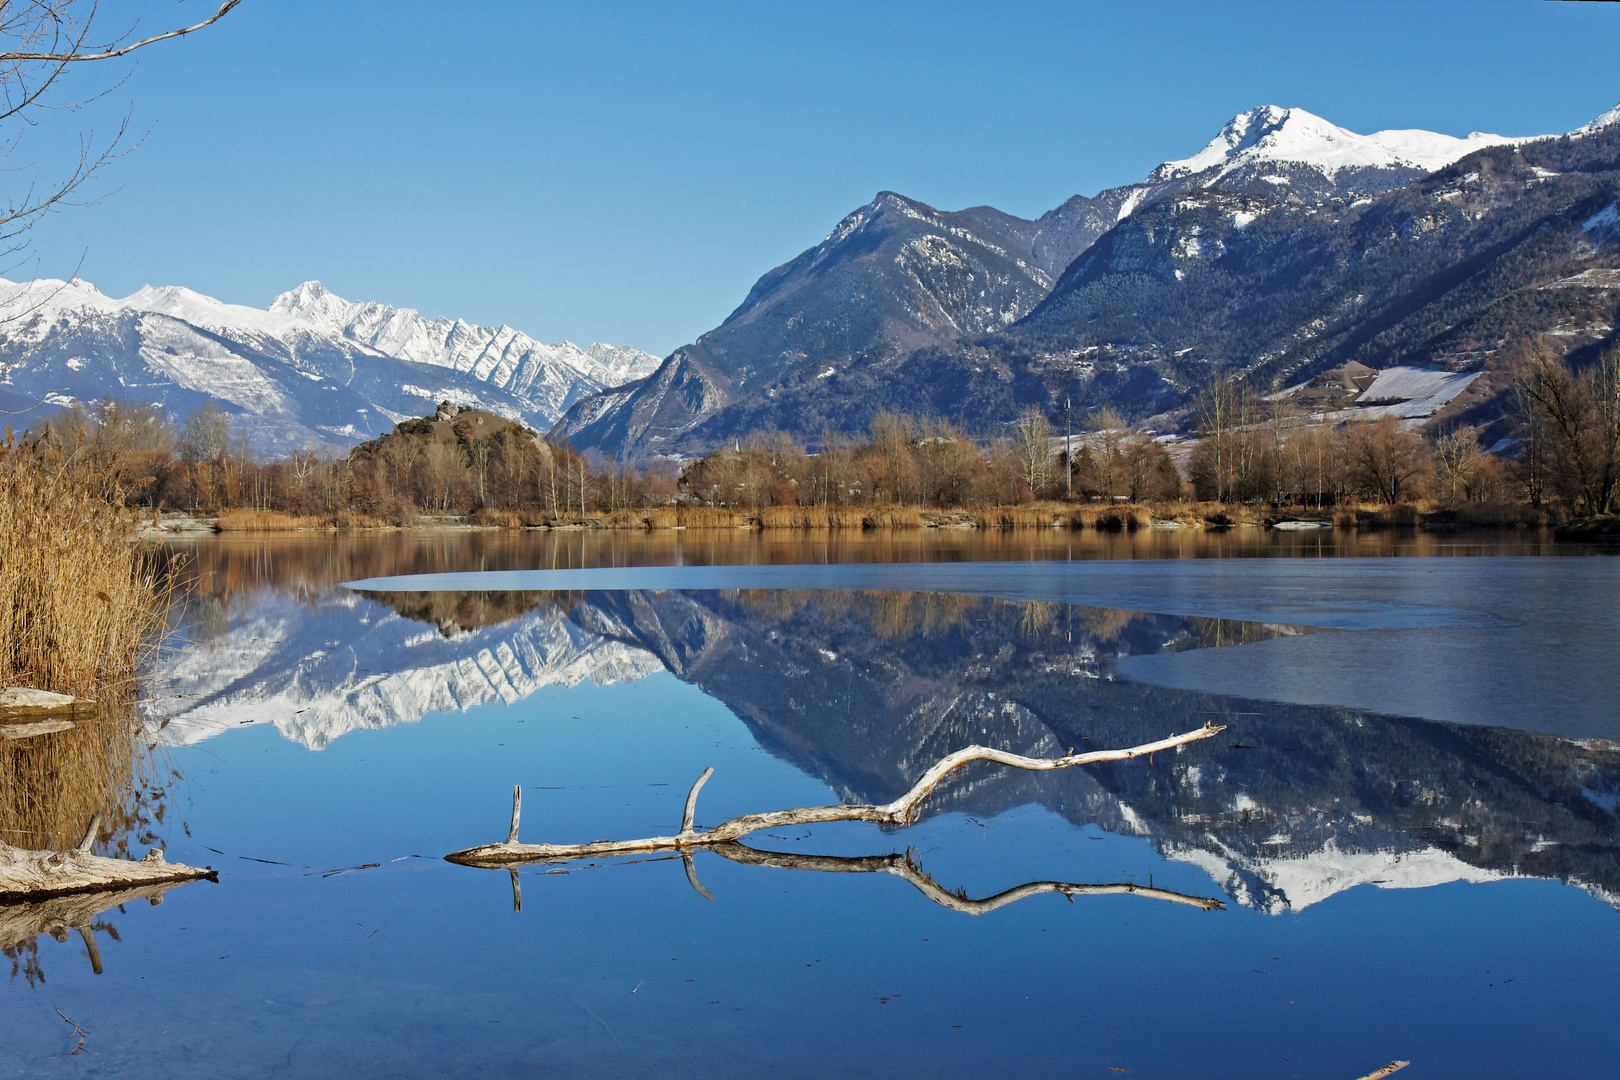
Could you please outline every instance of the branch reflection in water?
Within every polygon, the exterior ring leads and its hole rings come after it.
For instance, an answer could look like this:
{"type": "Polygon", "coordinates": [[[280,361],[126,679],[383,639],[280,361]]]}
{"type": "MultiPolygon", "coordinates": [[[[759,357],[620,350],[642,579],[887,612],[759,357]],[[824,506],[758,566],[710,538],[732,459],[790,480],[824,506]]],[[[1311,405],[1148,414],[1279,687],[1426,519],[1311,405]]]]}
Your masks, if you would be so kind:
{"type": "Polygon", "coordinates": [[[37,939],[47,934],[60,943],[68,942],[70,930],[80,935],[94,974],[103,974],[103,963],[94,933],[103,932],[114,941],[121,941],[116,925],[101,917],[109,911],[143,899],[152,907],[160,906],[167,890],[183,883],[172,882],[124,889],[96,891],[15,904],[0,905],[0,952],[12,960],[11,978],[22,975],[31,986],[44,985],[45,975],[38,956],[37,939]]]}
{"type": "MultiPolygon", "coordinates": [[[[976,900],[968,898],[964,890],[949,891],[923,870],[917,852],[909,846],[905,852],[866,856],[833,856],[769,851],[734,842],[706,845],[705,849],[739,864],[799,871],[829,873],[882,873],[907,881],[932,902],[949,910],[976,916],[986,914],[1031,896],[1056,893],[1073,900],[1074,896],[1129,895],[1195,906],[1205,911],[1225,910],[1224,901],[1126,882],[1088,884],[1053,881],[1031,881],[976,900]]],[[[522,911],[520,868],[572,860],[542,858],[518,863],[467,863],[484,868],[504,867],[510,871],[514,911],[522,911]]],[[[681,859],[691,887],[709,901],[715,896],[699,881],[692,853],[675,854],[635,861],[654,862],[681,859]]],[[[586,868],[596,868],[605,864],[588,864],[586,868]]]]}

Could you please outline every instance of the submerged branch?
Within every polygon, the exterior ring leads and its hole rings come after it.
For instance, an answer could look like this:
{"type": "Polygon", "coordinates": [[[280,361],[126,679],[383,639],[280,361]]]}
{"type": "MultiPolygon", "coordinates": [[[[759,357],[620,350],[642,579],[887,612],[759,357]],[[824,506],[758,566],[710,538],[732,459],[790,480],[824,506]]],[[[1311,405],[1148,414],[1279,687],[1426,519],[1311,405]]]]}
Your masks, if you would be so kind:
{"type": "Polygon", "coordinates": [[[1033,771],[1045,771],[1146,756],[1211,737],[1225,728],[1210,723],[1199,729],[1131,748],[1068,755],[1053,759],[1032,758],[992,748],[971,746],[948,755],[929,768],[907,793],[882,806],[861,804],[798,808],[736,817],[706,831],[695,829],[696,795],[714,771],[708,768],[697,780],[687,798],[681,830],[677,835],[617,841],[597,841],[580,844],[522,844],[516,839],[521,789],[515,789],[512,828],[507,841],[457,851],[445,856],[448,861],[469,865],[489,865],[548,858],[567,858],[713,846],[730,843],[761,829],[844,821],[860,821],[903,826],[914,822],[923,800],[949,773],[973,761],[986,761],[1033,771]]]}

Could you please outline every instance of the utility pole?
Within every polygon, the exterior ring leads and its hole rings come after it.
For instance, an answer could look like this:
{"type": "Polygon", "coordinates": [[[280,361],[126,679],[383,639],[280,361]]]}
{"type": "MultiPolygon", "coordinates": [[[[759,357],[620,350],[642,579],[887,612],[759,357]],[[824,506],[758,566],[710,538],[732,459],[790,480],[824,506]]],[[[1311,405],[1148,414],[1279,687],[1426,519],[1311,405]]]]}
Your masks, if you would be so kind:
{"type": "Polygon", "coordinates": [[[1072,500],[1072,437],[1071,414],[1071,399],[1066,397],[1065,402],[1065,449],[1066,499],[1072,500]]]}

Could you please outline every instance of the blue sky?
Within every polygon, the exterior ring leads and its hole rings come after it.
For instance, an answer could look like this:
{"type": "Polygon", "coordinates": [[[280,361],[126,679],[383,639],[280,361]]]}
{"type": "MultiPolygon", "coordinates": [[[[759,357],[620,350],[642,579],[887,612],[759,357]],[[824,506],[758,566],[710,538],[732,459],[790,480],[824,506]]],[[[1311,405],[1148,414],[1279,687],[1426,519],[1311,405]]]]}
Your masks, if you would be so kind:
{"type": "MultiPolygon", "coordinates": [[[[41,275],[80,274],[114,296],[151,284],[182,284],[225,300],[259,306],[305,279],[320,279],[341,295],[518,328],[543,340],[614,341],[664,354],[723,320],[760,274],[819,241],[843,215],[889,188],[947,210],[983,204],[1034,217],[1069,197],[1141,179],[1156,163],[1194,153],[1236,112],[1262,103],[1302,107],[1361,133],[1395,126],[1530,135],[1573,129],[1620,101],[1620,4],[1505,3],[739,4],[247,0],[220,23],[195,36],[146,49],[127,82],[83,111],[47,115],[14,160],[36,163],[5,183],[47,182],[83,130],[103,132],[129,109],[146,141],[101,175],[102,201],[56,214],[34,234],[41,275]]],[[[200,18],[213,1],[104,0],[102,24],[110,30],[139,17],[144,33],[200,18]]]]}

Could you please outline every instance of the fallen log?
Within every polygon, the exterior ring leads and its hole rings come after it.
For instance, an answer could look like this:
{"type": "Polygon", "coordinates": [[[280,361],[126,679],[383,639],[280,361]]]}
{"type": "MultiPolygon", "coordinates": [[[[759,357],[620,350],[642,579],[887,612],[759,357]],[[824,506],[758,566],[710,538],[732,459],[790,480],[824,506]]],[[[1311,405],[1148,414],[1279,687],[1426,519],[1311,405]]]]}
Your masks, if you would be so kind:
{"type": "Polygon", "coordinates": [[[95,715],[96,701],[25,687],[7,687],[0,690],[0,739],[19,740],[66,730],[95,715]]]}
{"type": "Polygon", "coordinates": [[[20,849],[0,841],[0,902],[36,900],[84,892],[205,879],[217,881],[217,871],[165,862],[162,850],[152,849],[143,860],[119,859],[93,855],[89,852],[99,830],[100,818],[97,814],[80,845],[73,849],[57,851],[20,849]]]}
{"type": "Polygon", "coordinates": [[[1396,1060],[1381,1068],[1359,1079],[1362,1080],[1381,1080],[1402,1069],[1409,1065],[1409,1061],[1396,1060]]]}
{"type": "Polygon", "coordinates": [[[912,788],[893,802],[880,805],[857,804],[799,808],[736,817],[705,831],[695,828],[696,799],[700,790],[714,772],[707,767],[692,787],[687,798],[680,831],[676,835],[617,841],[597,841],[579,844],[522,844],[518,838],[521,809],[521,786],[514,786],[511,825],[507,840],[453,852],[444,858],[463,865],[490,866],[523,861],[710,847],[730,843],[759,830],[842,821],[862,821],[903,826],[913,823],[925,797],[951,772],[971,762],[981,760],[1034,771],[1046,771],[1096,763],[1126,760],[1172,749],[1211,737],[1225,728],[1208,723],[1200,729],[1127,749],[1097,751],[1049,759],[1033,758],[982,746],[971,746],[945,756],[922,775],[912,788]]]}

